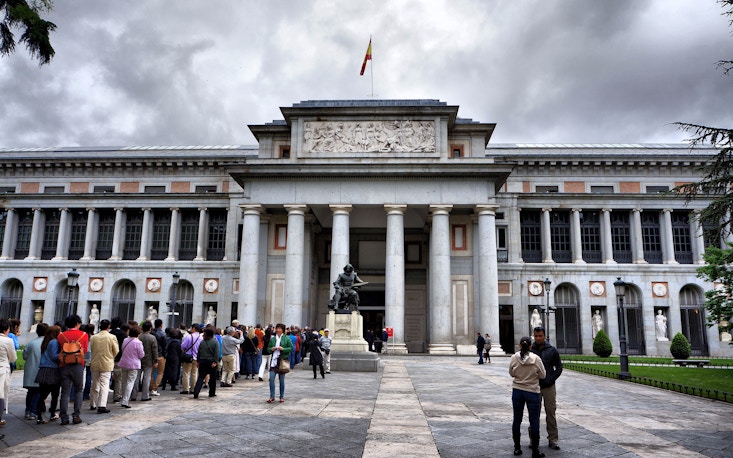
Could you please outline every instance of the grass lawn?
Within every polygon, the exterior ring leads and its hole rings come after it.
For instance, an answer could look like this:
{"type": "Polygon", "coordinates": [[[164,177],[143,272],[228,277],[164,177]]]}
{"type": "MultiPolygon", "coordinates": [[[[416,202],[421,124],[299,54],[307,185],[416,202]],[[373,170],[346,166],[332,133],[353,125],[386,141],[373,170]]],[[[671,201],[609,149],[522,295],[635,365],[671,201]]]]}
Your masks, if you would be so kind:
{"type": "MultiPolygon", "coordinates": [[[[563,361],[593,362],[610,363],[619,364],[619,356],[604,357],[584,355],[560,355],[563,361]]],[[[673,365],[673,358],[669,357],[665,358],[661,357],[633,356],[629,356],[629,364],[664,364],[673,365]]],[[[715,366],[720,366],[733,367],[733,359],[716,358],[712,358],[691,356],[689,359],[705,359],[710,361],[710,365],[715,366]]]]}

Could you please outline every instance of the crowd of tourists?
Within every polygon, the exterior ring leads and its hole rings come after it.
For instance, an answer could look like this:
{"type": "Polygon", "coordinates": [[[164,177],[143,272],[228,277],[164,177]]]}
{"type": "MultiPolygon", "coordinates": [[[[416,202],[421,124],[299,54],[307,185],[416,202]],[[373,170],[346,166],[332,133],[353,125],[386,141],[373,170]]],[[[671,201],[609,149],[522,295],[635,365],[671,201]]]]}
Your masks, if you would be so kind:
{"type": "MultiPolygon", "coordinates": [[[[100,414],[109,413],[108,402],[117,403],[121,409],[130,408],[130,403],[150,401],[167,389],[198,398],[202,390],[207,390],[209,397],[216,397],[216,388],[228,388],[242,380],[270,381],[269,403],[275,401],[275,378],[279,379],[279,402],[285,402],[285,374],[308,357],[314,376],[330,374],[330,354],[331,340],[328,329],[315,330],[281,324],[244,326],[236,320],[223,329],[207,324],[184,325],[164,329],[162,320],[123,323],[120,318],[104,319],[95,324],[83,324],[79,315],[71,315],[63,321],[52,325],[38,323],[30,330],[34,334],[22,351],[24,361],[23,386],[27,391],[25,402],[25,420],[43,424],[59,421],[61,425],[80,424],[84,402],[88,400],[88,410],[100,414]]],[[[0,319],[0,427],[5,426],[11,374],[14,370],[19,347],[20,321],[0,319]]]]}

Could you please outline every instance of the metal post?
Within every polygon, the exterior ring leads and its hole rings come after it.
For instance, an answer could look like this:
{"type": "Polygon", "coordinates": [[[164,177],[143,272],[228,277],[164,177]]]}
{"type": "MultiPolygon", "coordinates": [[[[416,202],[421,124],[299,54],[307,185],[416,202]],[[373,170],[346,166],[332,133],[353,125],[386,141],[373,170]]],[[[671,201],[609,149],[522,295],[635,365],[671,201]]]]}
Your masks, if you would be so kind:
{"type": "Polygon", "coordinates": [[[545,331],[546,341],[549,345],[550,341],[550,332],[549,334],[550,326],[550,291],[551,281],[547,277],[543,282],[546,294],[545,320],[545,331]]]}
{"type": "Polygon", "coordinates": [[[626,319],[624,306],[625,284],[621,279],[621,277],[617,277],[617,281],[614,282],[620,313],[619,333],[620,355],[620,366],[619,379],[625,380],[631,377],[629,370],[629,364],[627,350],[626,319]]]}
{"type": "Polygon", "coordinates": [[[73,289],[78,285],[79,274],[74,267],[67,275],[68,298],[67,305],[67,315],[61,318],[64,319],[69,316],[75,313],[72,305],[73,289]]]}
{"type": "Polygon", "coordinates": [[[177,307],[177,289],[180,278],[179,272],[175,272],[172,276],[171,300],[169,306],[169,328],[174,328],[174,317],[176,313],[177,307]]]}

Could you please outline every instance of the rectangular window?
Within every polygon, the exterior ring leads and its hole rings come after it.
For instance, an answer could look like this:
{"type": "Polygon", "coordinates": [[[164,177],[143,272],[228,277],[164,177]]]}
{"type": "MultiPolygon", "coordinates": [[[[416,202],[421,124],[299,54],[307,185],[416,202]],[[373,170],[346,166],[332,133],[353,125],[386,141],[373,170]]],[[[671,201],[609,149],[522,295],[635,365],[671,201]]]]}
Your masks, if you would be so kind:
{"type": "Polygon", "coordinates": [[[467,250],[466,231],[466,225],[452,225],[452,250],[467,250]]]}
{"type": "Polygon", "coordinates": [[[279,148],[279,158],[287,159],[290,158],[290,145],[281,145],[279,148]]]}
{"type": "Polygon", "coordinates": [[[648,263],[661,264],[663,260],[661,242],[661,231],[659,221],[659,213],[654,211],[646,211],[641,213],[642,239],[644,254],[644,258],[648,263]]]}
{"type": "Polygon", "coordinates": [[[669,191],[669,187],[667,186],[646,186],[646,193],[650,194],[665,193],[669,191]]]}
{"type": "Polygon", "coordinates": [[[165,193],[167,188],[163,185],[155,185],[153,186],[145,186],[144,189],[144,193],[165,193]]]}
{"type": "Polygon", "coordinates": [[[570,227],[570,211],[553,210],[550,214],[550,223],[551,243],[552,257],[555,262],[560,263],[567,263],[572,262],[570,227]]]}
{"type": "Polygon", "coordinates": [[[618,263],[631,263],[632,259],[631,252],[631,242],[629,216],[629,212],[619,211],[614,211],[610,213],[611,223],[611,232],[613,256],[614,260],[618,263]]]}
{"type": "Polygon", "coordinates": [[[168,253],[168,248],[170,235],[171,215],[171,211],[167,209],[153,209],[153,233],[151,247],[151,260],[166,260],[168,253]]]}
{"type": "Polygon", "coordinates": [[[114,193],[115,191],[115,186],[94,186],[93,191],[95,193],[114,193]]]}
{"type": "Polygon", "coordinates": [[[673,238],[675,260],[681,264],[693,264],[692,247],[690,225],[689,218],[687,212],[676,211],[671,214],[673,238]]]}
{"type": "Polygon", "coordinates": [[[72,218],[72,223],[69,248],[68,259],[73,260],[78,260],[83,256],[85,241],[87,220],[88,218],[88,213],[83,210],[76,210],[71,212],[72,218]]]}
{"type": "Polygon", "coordinates": [[[539,193],[557,193],[559,190],[558,186],[536,186],[536,192],[539,193]]]}
{"type": "Polygon", "coordinates": [[[138,258],[140,254],[142,236],[143,216],[143,212],[139,209],[127,211],[126,231],[124,244],[123,259],[126,260],[133,260],[138,258]]]}
{"type": "Polygon", "coordinates": [[[286,249],[287,245],[287,224],[275,224],[275,232],[274,249],[286,249]]]}
{"type": "Polygon", "coordinates": [[[580,215],[581,248],[583,260],[588,263],[602,263],[600,218],[600,212],[596,211],[583,211],[580,215]]]}
{"type": "Polygon", "coordinates": [[[415,242],[405,242],[405,250],[406,264],[422,264],[421,246],[421,242],[413,241],[415,242]]]}
{"type": "Polygon", "coordinates": [[[114,210],[108,209],[104,209],[99,211],[99,224],[97,236],[97,243],[95,257],[98,260],[105,260],[110,258],[112,254],[112,249],[114,234],[115,218],[115,214],[114,210]]]}
{"type": "Polygon", "coordinates": [[[216,193],[217,191],[217,186],[215,185],[197,185],[195,188],[195,192],[198,193],[216,193]]]}
{"type": "Polygon", "coordinates": [[[507,234],[507,227],[497,227],[496,230],[497,257],[498,262],[508,262],[508,257],[507,234]]]}
{"type": "Polygon", "coordinates": [[[191,209],[186,209],[181,211],[181,234],[178,260],[193,260],[196,256],[198,240],[198,227],[199,215],[198,211],[191,209]]]}
{"type": "Polygon", "coordinates": [[[60,211],[56,210],[52,211],[45,211],[46,216],[41,254],[41,259],[48,260],[52,259],[55,256],[58,244],[58,240],[60,224],[60,211]]]}
{"type": "Polygon", "coordinates": [[[12,186],[0,186],[0,194],[16,193],[16,187],[12,186]]]}
{"type": "Polygon", "coordinates": [[[225,253],[227,221],[227,213],[225,209],[213,209],[209,211],[209,225],[207,251],[206,259],[210,261],[220,261],[224,259],[225,253]]]}
{"type": "Polygon", "coordinates": [[[591,186],[591,193],[610,194],[614,193],[614,187],[612,186],[591,186]]]}
{"type": "Polygon", "coordinates": [[[2,210],[0,213],[0,252],[2,249],[2,247],[4,243],[4,236],[7,219],[8,212],[6,210],[2,210]]]}
{"type": "Polygon", "coordinates": [[[64,193],[66,187],[62,186],[45,186],[43,192],[46,194],[60,194],[64,193]]]}
{"type": "Polygon", "coordinates": [[[520,232],[522,255],[524,262],[533,263],[542,262],[541,241],[541,213],[537,210],[522,210],[520,216],[520,232]]]}
{"type": "Polygon", "coordinates": [[[14,259],[23,259],[28,256],[30,244],[33,218],[33,210],[24,210],[18,212],[18,234],[16,240],[15,254],[14,259]]]}
{"type": "Polygon", "coordinates": [[[451,154],[451,158],[459,158],[464,157],[464,149],[463,145],[452,145],[450,146],[451,154]]]}

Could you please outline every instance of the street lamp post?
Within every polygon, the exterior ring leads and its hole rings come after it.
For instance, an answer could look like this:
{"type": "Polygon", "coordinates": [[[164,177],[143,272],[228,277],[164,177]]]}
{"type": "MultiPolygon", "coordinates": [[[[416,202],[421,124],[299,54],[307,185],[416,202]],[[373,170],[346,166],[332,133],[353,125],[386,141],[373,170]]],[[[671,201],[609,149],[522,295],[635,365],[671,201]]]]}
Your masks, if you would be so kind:
{"type": "Polygon", "coordinates": [[[174,318],[176,311],[177,292],[178,284],[180,279],[180,275],[176,271],[172,276],[171,300],[169,306],[169,328],[173,328],[174,324],[174,318]]]}
{"type": "MultiPolygon", "coordinates": [[[[75,267],[71,271],[67,273],[68,300],[67,307],[68,307],[67,312],[68,310],[67,316],[71,315],[75,313],[74,309],[72,306],[73,302],[72,301],[74,288],[78,285],[79,274],[75,267]]],[[[67,317],[63,317],[64,319],[67,317]]]]}
{"type": "Polygon", "coordinates": [[[620,366],[619,379],[625,380],[630,378],[629,365],[627,350],[627,343],[626,316],[624,306],[624,299],[626,283],[620,279],[622,278],[617,276],[617,280],[614,284],[618,304],[620,312],[619,334],[620,354],[620,366]]]}
{"type": "Polygon", "coordinates": [[[550,343],[549,326],[550,322],[550,293],[551,281],[547,277],[543,282],[546,295],[545,318],[545,332],[546,340],[548,344],[550,343]]]}

